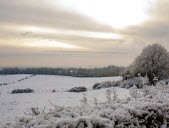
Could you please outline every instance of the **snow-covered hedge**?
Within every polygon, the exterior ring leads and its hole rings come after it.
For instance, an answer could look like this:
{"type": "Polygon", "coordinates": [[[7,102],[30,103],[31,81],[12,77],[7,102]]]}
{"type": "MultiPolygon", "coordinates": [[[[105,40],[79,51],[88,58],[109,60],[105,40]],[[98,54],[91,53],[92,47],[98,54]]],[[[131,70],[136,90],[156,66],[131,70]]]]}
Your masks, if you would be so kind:
{"type": "Polygon", "coordinates": [[[16,89],[11,92],[11,94],[24,93],[33,93],[35,91],[32,89],[29,88],[25,89],[16,89]]]}
{"type": "Polygon", "coordinates": [[[90,105],[75,107],[67,107],[63,108],[55,105],[55,110],[50,111],[46,113],[42,113],[36,116],[19,118],[15,123],[8,123],[4,125],[0,126],[2,128],[87,128],[142,128],[167,128],[169,125],[169,87],[165,86],[158,87],[149,87],[151,93],[136,99],[132,98],[128,98],[127,100],[118,101],[113,101],[110,103],[106,103],[100,104],[96,106],[88,106],[90,105]]]}
{"type": "Polygon", "coordinates": [[[94,90],[105,88],[116,87],[127,88],[128,89],[134,86],[136,86],[138,88],[142,88],[144,84],[144,78],[142,77],[133,77],[133,78],[126,80],[116,81],[110,82],[112,81],[108,81],[100,83],[96,83],[93,87],[94,90]]]}
{"type": "Polygon", "coordinates": [[[67,91],[70,92],[86,92],[87,90],[87,88],[85,87],[73,87],[75,88],[71,88],[71,89],[67,91]]]}
{"type": "Polygon", "coordinates": [[[133,78],[126,80],[121,81],[120,86],[120,87],[124,88],[128,88],[127,89],[132,87],[135,86],[138,88],[142,88],[144,84],[144,78],[142,77],[133,77],[133,78]]]}
{"type": "Polygon", "coordinates": [[[95,90],[105,88],[116,87],[120,85],[121,81],[111,81],[113,82],[109,81],[105,81],[107,82],[95,83],[93,86],[94,91],[95,90]]]}

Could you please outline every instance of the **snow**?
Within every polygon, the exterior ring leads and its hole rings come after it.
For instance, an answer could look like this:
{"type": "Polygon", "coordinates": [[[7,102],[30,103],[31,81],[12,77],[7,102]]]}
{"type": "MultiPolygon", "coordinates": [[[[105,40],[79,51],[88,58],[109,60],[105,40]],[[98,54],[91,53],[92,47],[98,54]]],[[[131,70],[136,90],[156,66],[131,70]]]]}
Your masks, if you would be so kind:
{"type": "Polygon", "coordinates": [[[20,75],[0,75],[0,83],[12,83],[24,78],[31,76],[32,75],[27,75],[24,74],[20,75]]]}
{"type": "MultiPolygon", "coordinates": [[[[29,117],[24,117],[20,118],[14,123],[8,123],[1,128],[30,128],[28,127],[37,128],[84,128],[86,127],[91,128],[96,127],[101,128],[105,127],[106,128],[129,128],[127,127],[134,128],[150,128],[150,127],[154,128],[156,127],[167,128],[169,121],[169,86],[161,86],[153,87],[153,86],[149,88],[150,93],[145,96],[142,95],[141,97],[136,99],[130,96],[128,100],[124,99],[115,101],[111,101],[111,103],[102,103],[96,106],[93,106],[86,104],[82,106],[74,107],[65,107],[53,106],[56,108],[48,112],[43,112],[37,116],[29,117]]],[[[141,89],[137,89],[137,91],[142,91],[141,89]]]]}
{"type": "Polygon", "coordinates": [[[102,128],[102,127],[109,128],[128,128],[126,127],[135,128],[147,128],[154,127],[167,128],[169,123],[169,86],[165,85],[159,84],[155,86],[147,86],[142,89],[138,89],[135,87],[128,89],[113,87],[106,89],[95,90],[91,90],[93,84],[97,82],[109,81],[116,80],[120,80],[122,77],[102,78],[79,78],[55,76],[35,76],[28,79],[10,85],[2,86],[1,87],[4,91],[8,89],[13,88],[30,87],[36,90],[40,88],[44,90],[46,89],[53,88],[58,89],[62,88],[64,89],[53,93],[49,91],[37,92],[29,94],[15,94],[15,95],[4,93],[0,95],[0,115],[1,122],[0,127],[3,128],[84,128],[86,127],[91,128],[95,127],[102,128]],[[87,87],[89,91],[82,93],[76,93],[66,92],[63,90],[76,86],[80,86],[80,84],[87,87]],[[116,100],[109,99],[111,93],[115,90],[117,90],[117,94],[118,96],[116,100]],[[31,107],[38,111],[41,114],[31,116],[29,112],[31,107]],[[48,81],[48,85],[45,84],[41,81],[48,81]],[[94,101],[99,102],[95,105],[94,101]],[[57,85],[52,82],[58,83],[57,85]],[[45,110],[44,107],[48,107],[45,110]],[[15,121],[13,120],[17,117],[15,121]],[[130,93],[133,92],[133,95],[130,93]],[[27,113],[24,115],[23,113],[27,113]]]}
{"type": "MultiPolygon", "coordinates": [[[[121,77],[99,77],[92,78],[82,77],[73,77],[63,76],[45,75],[38,75],[34,76],[21,82],[18,82],[8,86],[2,86],[1,89],[10,92],[15,89],[21,88],[19,89],[26,88],[30,88],[35,90],[36,91],[41,90],[45,91],[47,89],[57,89],[55,90],[69,89],[73,87],[77,87],[82,86],[89,88],[93,88],[91,87],[96,83],[106,81],[116,81],[121,79],[121,77]]],[[[0,76],[0,77],[4,83],[6,81],[8,82],[15,81],[18,79],[26,77],[31,75],[16,75],[12,76],[8,75],[9,76],[0,76]]]]}
{"type": "MultiPolygon", "coordinates": [[[[60,76],[46,75],[37,75],[32,77],[30,77],[31,75],[6,75],[4,76],[0,76],[0,80],[5,83],[9,83],[15,81],[14,83],[7,85],[0,86],[0,94],[1,92],[0,99],[0,123],[4,122],[13,121],[17,118],[15,117],[23,116],[25,111],[26,112],[31,108],[38,107],[42,110],[45,106],[48,110],[52,108],[54,108],[53,107],[49,101],[60,106],[78,106],[80,105],[80,101],[83,97],[83,93],[78,93],[64,92],[64,91],[73,87],[86,86],[89,90],[90,91],[86,92],[87,97],[92,101],[96,96],[99,100],[99,102],[104,102],[106,99],[106,89],[98,90],[90,90],[95,83],[107,81],[116,81],[121,79],[121,77],[106,77],[88,78],[60,76]],[[24,89],[26,88],[30,88],[35,90],[35,93],[23,94],[9,94],[12,90],[17,89],[24,89]],[[31,78],[29,78],[19,82],[17,81],[20,79],[27,78],[25,77],[29,77],[31,78]],[[50,91],[54,89],[58,90],[54,94],[50,91]]],[[[120,98],[122,99],[129,95],[129,91],[125,89],[120,88],[116,88],[120,98]]]]}

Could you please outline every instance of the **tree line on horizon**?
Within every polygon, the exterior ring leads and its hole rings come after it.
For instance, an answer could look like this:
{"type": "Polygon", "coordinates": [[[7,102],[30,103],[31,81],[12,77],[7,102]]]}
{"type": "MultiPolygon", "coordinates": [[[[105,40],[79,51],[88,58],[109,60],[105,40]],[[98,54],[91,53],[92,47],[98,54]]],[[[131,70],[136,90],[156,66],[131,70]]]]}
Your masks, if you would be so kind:
{"type": "Polygon", "coordinates": [[[126,68],[124,67],[117,67],[119,66],[109,65],[111,66],[100,68],[3,68],[0,72],[1,75],[14,74],[26,74],[49,75],[60,75],[67,76],[84,77],[105,77],[116,76],[120,76],[124,70],[126,68]]]}

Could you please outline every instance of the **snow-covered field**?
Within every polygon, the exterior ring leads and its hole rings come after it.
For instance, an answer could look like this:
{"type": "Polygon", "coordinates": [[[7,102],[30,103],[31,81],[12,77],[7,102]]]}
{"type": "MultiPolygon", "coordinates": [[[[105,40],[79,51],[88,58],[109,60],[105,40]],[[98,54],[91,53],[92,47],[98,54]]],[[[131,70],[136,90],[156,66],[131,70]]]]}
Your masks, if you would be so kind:
{"type": "Polygon", "coordinates": [[[0,83],[10,83],[15,82],[26,77],[28,77],[32,75],[27,75],[21,74],[23,75],[0,75],[0,83]]]}
{"type": "MultiPolygon", "coordinates": [[[[46,91],[46,89],[50,90],[51,89],[62,90],[69,89],[73,87],[84,86],[88,88],[90,88],[97,82],[110,81],[119,80],[122,78],[120,77],[99,77],[95,78],[77,77],[60,76],[48,75],[37,75],[25,80],[24,80],[20,82],[13,83],[12,85],[6,86],[1,86],[0,88],[2,93],[7,93],[3,91],[7,91],[11,92],[13,89],[24,88],[30,88],[35,90],[36,91],[46,91]]],[[[4,83],[6,82],[11,83],[23,78],[31,76],[32,75],[8,75],[6,76],[0,76],[0,83],[4,83]]]]}
{"type": "MultiPolygon", "coordinates": [[[[12,83],[12,84],[0,86],[0,123],[9,121],[13,121],[19,116],[23,116],[25,111],[26,112],[31,108],[36,107],[40,107],[38,108],[43,109],[45,106],[47,110],[54,107],[50,104],[49,99],[53,103],[60,106],[76,106],[80,105],[80,101],[83,97],[83,93],[77,93],[63,92],[67,89],[74,87],[84,86],[88,88],[89,90],[86,94],[88,99],[92,101],[93,101],[94,96],[98,98],[100,102],[104,102],[106,99],[106,89],[98,90],[90,90],[95,83],[97,82],[112,81],[116,81],[121,79],[121,77],[112,77],[90,78],[86,78],[61,76],[43,75],[38,75],[31,77],[30,76],[32,75],[8,75],[4,76],[0,76],[0,84],[3,83],[12,83]],[[23,89],[28,88],[35,89],[35,93],[25,94],[10,94],[11,91],[15,89],[23,89]],[[21,79],[29,77],[31,78],[25,79],[19,82],[17,81],[21,79]],[[57,92],[53,93],[52,94],[51,90],[55,89],[57,92]]],[[[117,91],[119,95],[119,98],[123,99],[127,97],[129,95],[129,91],[127,89],[117,88],[117,91]]]]}

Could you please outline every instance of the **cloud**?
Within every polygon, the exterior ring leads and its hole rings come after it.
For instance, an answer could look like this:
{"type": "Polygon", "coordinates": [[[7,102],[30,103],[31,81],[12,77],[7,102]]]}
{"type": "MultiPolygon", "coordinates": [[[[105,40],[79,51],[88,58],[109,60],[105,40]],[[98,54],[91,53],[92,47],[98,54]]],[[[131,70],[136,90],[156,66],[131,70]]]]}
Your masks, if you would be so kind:
{"type": "Polygon", "coordinates": [[[43,2],[43,0],[32,0],[28,1],[16,0],[11,1],[9,0],[1,0],[0,3],[0,9],[1,7],[0,16],[0,21],[1,23],[10,24],[21,24],[26,25],[28,24],[34,26],[39,26],[64,29],[84,30],[91,31],[111,31],[112,33],[112,28],[111,28],[107,25],[100,24],[95,21],[89,17],[82,15],[79,14],[70,10],[63,9],[58,6],[57,4],[55,8],[51,8],[48,4],[43,2]],[[35,6],[38,5],[40,6],[35,6]]]}
{"type": "Polygon", "coordinates": [[[116,42],[121,42],[123,39],[114,39],[113,35],[116,31],[108,25],[102,24],[96,21],[90,17],[78,13],[74,11],[63,8],[56,4],[55,8],[50,6],[49,3],[42,0],[31,0],[27,1],[17,0],[9,1],[11,0],[0,0],[0,7],[1,8],[0,15],[0,36],[1,40],[4,39],[0,43],[2,44],[4,41],[6,39],[14,45],[15,42],[19,43],[23,43],[23,40],[27,39],[31,40],[31,38],[40,40],[45,39],[57,41],[60,41],[64,43],[70,43],[70,45],[77,45],[88,49],[97,50],[102,50],[106,49],[107,45],[111,45],[107,48],[113,47],[116,42]],[[55,29],[61,31],[61,33],[40,33],[42,32],[37,33],[33,31],[29,30],[21,30],[21,26],[29,27],[44,28],[55,30],[55,29]],[[102,36],[108,36],[106,35],[110,36],[105,38],[102,36]],[[15,41],[11,42],[12,38],[15,41]],[[110,38],[112,33],[112,39],[110,38]],[[73,30],[73,34],[71,34],[72,32],[73,30]]]}
{"type": "MultiPolygon", "coordinates": [[[[142,48],[149,44],[155,43],[159,43],[165,46],[169,51],[169,18],[168,14],[169,10],[169,0],[151,0],[149,11],[147,12],[149,19],[143,23],[138,25],[133,26],[129,26],[125,28],[121,29],[114,29],[108,25],[102,24],[94,19],[88,16],[62,6],[54,0],[47,1],[45,0],[31,0],[27,1],[19,0],[0,0],[0,5],[0,62],[4,61],[4,65],[10,62],[7,59],[15,60],[15,59],[19,61],[16,65],[20,62],[20,66],[26,62],[22,62],[25,56],[29,58],[28,60],[30,61],[28,65],[38,65],[37,63],[31,64],[31,62],[38,60],[42,63],[44,61],[39,58],[45,57],[45,61],[48,59],[49,63],[58,63],[51,58],[55,57],[61,62],[56,66],[62,65],[66,65],[70,61],[71,65],[83,65],[87,66],[86,62],[89,61],[94,65],[99,65],[105,61],[103,65],[113,64],[120,65],[127,65],[141,52],[142,48]],[[46,49],[26,48],[21,45],[25,41],[42,40],[50,40],[54,42],[59,42],[79,47],[83,47],[85,49],[78,49],[75,53],[73,49],[68,52],[63,53],[64,49],[56,48],[55,50],[51,49],[46,49]],[[113,35],[118,35],[121,37],[117,38],[113,37],[113,35]],[[55,4],[51,2],[56,2],[55,4]],[[77,64],[74,62],[75,60],[77,64]]],[[[47,61],[43,64],[47,66],[47,61]]]]}
{"type": "Polygon", "coordinates": [[[169,1],[167,0],[157,0],[156,3],[153,3],[150,8],[148,13],[149,15],[149,20],[148,20],[142,24],[137,26],[129,26],[128,28],[121,30],[117,31],[125,37],[127,43],[128,42],[129,42],[134,46],[138,47],[138,49],[142,49],[144,47],[149,44],[155,43],[159,43],[163,45],[169,50],[169,43],[168,45],[169,37],[169,18],[168,14],[169,10],[169,1]]]}
{"type": "Polygon", "coordinates": [[[130,63],[133,58],[133,54],[130,54],[130,51],[121,51],[116,50],[109,52],[96,52],[68,51],[50,51],[42,49],[34,50],[30,48],[29,49],[25,48],[21,48],[13,46],[1,46],[0,49],[0,60],[1,64],[0,66],[5,67],[54,67],[95,67],[106,66],[111,64],[125,66],[130,63]],[[8,49],[8,52],[5,51],[8,49]]]}

